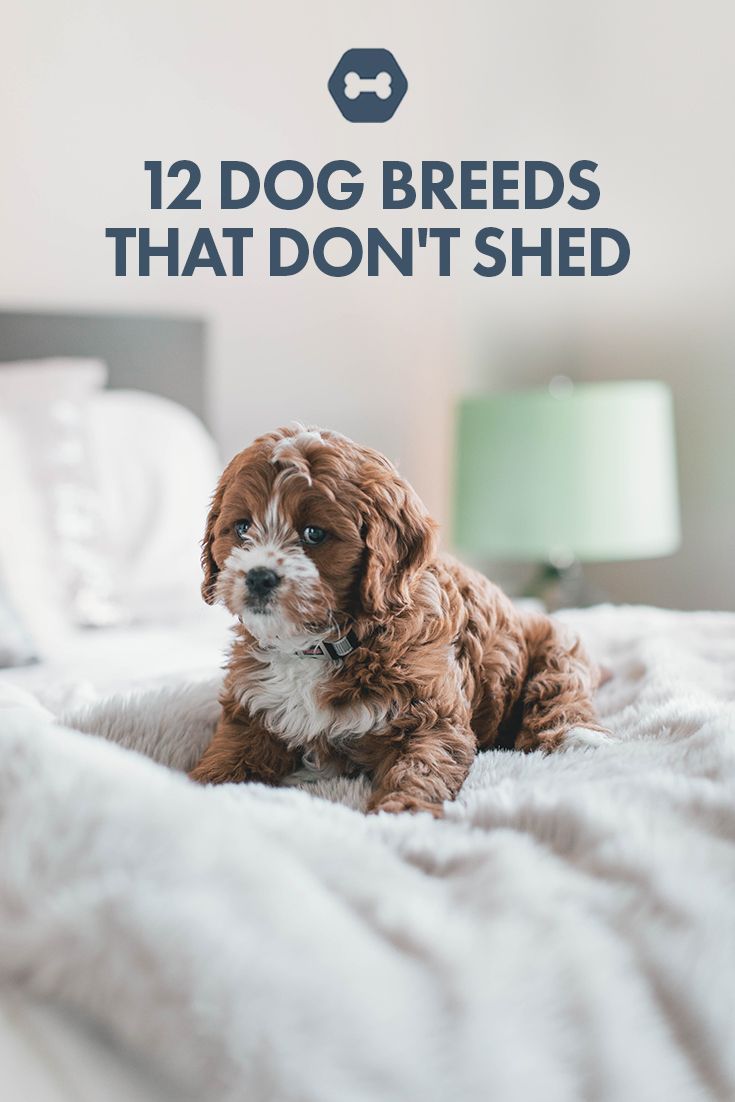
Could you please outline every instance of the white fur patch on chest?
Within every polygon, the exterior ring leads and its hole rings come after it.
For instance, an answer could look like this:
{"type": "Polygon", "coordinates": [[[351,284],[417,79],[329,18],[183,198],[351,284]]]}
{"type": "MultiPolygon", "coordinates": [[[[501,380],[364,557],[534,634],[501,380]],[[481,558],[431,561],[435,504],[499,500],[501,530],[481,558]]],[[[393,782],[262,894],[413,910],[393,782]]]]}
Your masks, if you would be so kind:
{"type": "Polygon", "coordinates": [[[240,694],[240,701],[253,714],[258,714],[269,730],[280,737],[292,748],[302,747],[322,735],[335,742],[347,741],[384,727],[388,708],[384,700],[341,707],[322,706],[320,696],[335,669],[329,659],[263,651],[258,657],[263,663],[262,669],[249,675],[248,682],[240,694]]]}

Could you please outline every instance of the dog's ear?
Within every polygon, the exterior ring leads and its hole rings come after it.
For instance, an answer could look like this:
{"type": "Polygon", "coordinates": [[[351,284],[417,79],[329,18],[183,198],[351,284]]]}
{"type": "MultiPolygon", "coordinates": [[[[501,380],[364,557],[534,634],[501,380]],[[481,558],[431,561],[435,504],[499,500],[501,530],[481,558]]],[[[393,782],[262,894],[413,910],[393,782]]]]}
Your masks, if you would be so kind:
{"type": "Polygon", "coordinates": [[[408,607],[411,599],[411,585],[416,575],[431,559],[435,553],[436,527],[415,491],[404,481],[395,476],[389,481],[382,481],[376,485],[364,518],[363,531],[366,549],[360,591],[361,604],[366,614],[378,620],[384,620],[408,607]]]}
{"type": "Polygon", "coordinates": [[[229,463],[221,476],[212,499],[206,525],[204,537],[201,544],[201,564],[204,576],[201,588],[201,592],[204,599],[208,604],[213,604],[215,599],[214,591],[219,568],[213,556],[212,547],[214,540],[214,529],[221,510],[225,493],[230,480],[234,460],[229,463]]]}
{"type": "Polygon", "coordinates": [[[201,564],[204,576],[201,587],[202,598],[209,604],[214,603],[214,588],[219,570],[212,553],[212,547],[215,523],[218,518],[223,494],[219,486],[212,500],[207,519],[205,533],[201,546],[201,564]]]}

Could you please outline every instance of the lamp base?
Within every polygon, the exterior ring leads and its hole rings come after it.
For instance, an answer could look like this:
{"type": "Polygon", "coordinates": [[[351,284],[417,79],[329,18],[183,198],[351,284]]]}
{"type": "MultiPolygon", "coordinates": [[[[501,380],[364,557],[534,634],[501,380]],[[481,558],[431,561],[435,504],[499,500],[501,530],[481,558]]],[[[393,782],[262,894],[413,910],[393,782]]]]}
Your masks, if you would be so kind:
{"type": "Polygon", "coordinates": [[[542,602],[546,609],[552,612],[562,608],[579,607],[587,607],[605,599],[605,595],[591,587],[584,575],[582,564],[576,560],[560,565],[550,562],[542,563],[521,596],[542,602]]]}

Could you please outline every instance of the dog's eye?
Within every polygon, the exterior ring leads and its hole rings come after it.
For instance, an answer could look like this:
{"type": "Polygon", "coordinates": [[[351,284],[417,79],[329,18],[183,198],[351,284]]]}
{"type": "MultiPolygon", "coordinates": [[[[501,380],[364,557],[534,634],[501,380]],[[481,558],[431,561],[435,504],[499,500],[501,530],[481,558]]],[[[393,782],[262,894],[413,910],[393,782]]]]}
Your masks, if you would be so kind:
{"type": "Polygon", "coordinates": [[[234,530],[238,538],[242,540],[250,529],[252,522],[249,518],[236,521],[234,525],[234,530]]]}
{"type": "Polygon", "coordinates": [[[307,526],[303,531],[302,536],[303,542],[308,545],[315,546],[323,543],[327,536],[327,532],[323,529],[317,526],[307,526]]]}

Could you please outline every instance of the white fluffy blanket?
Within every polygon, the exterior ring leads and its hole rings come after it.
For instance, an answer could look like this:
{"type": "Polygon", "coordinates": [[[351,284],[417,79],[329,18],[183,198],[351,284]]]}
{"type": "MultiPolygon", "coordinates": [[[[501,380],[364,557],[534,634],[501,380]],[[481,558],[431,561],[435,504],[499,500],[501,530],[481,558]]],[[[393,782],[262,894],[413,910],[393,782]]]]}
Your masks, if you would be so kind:
{"type": "Polygon", "coordinates": [[[615,674],[599,695],[600,709],[619,740],[596,750],[575,749],[548,758],[499,752],[482,754],[443,822],[424,816],[366,817],[358,810],[364,794],[359,783],[335,782],[320,792],[233,785],[205,790],[112,740],[182,769],[206,742],[216,712],[214,683],[109,700],[61,724],[28,701],[7,692],[0,708],[0,979],[77,1010],[157,1065],[187,1097],[238,1102],[448,1102],[573,1102],[577,1099],[649,1102],[735,1098],[735,616],[605,608],[565,616],[615,674]]]}

